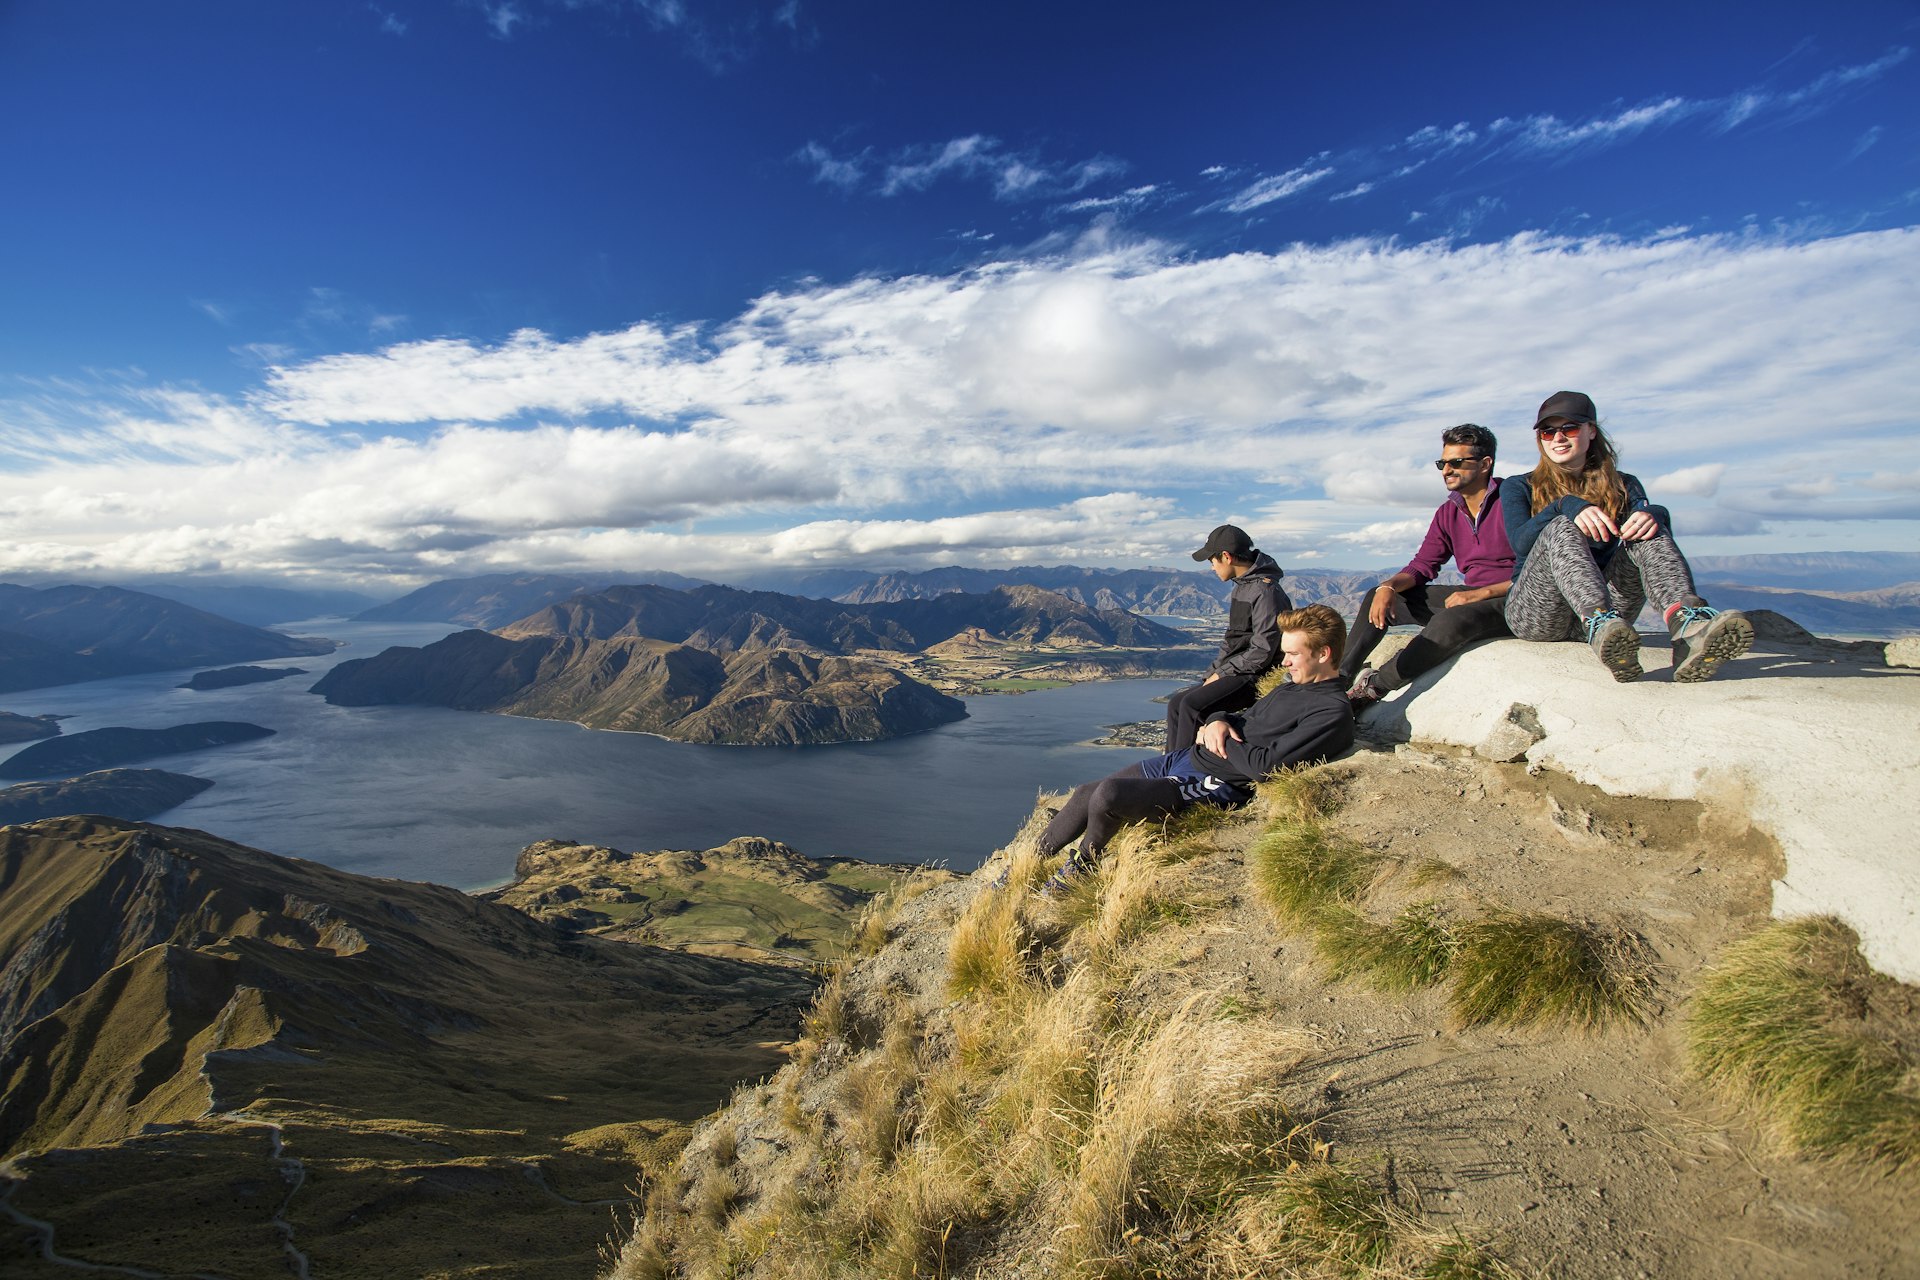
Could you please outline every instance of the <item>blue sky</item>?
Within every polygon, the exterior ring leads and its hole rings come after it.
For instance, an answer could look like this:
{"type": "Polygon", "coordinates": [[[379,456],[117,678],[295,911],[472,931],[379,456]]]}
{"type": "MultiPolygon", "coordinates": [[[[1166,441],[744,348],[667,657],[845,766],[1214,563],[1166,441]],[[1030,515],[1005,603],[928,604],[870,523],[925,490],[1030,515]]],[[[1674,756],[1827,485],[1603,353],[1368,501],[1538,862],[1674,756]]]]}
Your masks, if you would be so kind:
{"type": "Polygon", "coordinates": [[[730,565],[1174,564],[1220,519],[1239,519],[1286,565],[1387,565],[1412,548],[1440,491],[1429,466],[1441,427],[1472,419],[1500,432],[1514,471],[1529,464],[1531,408],[1563,385],[1592,393],[1624,454],[1699,552],[1909,549],[1920,541],[1912,355],[1920,343],[1920,9],[1893,3],[1561,6],[911,5],[595,0],[396,0],[388,4],[0,2],[0,572],[105,580],[178,573],[386,588],[499,569],[665,568],[722,575],[730,565]]]}

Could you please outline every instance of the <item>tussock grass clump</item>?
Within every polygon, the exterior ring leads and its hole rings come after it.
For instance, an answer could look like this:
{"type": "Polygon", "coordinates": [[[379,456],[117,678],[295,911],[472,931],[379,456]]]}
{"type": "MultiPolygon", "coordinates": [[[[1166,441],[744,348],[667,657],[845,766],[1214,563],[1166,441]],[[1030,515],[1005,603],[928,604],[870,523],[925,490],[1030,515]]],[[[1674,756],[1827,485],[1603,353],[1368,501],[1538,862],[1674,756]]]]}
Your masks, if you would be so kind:
{"type": "Polygon", "coordinates": [[[1331,907],[1349,906],[1361,898],[1379,872],[1382,858],[1354,842],[1335,836],[1318,822],[1280,820],[1251,849],[1248,865],[1257,891],[1284,923],[1311,930],[1321,912],[1331,907]]]}
{"type": "Polygon", "coordinates": [[[1450,1013],[1460,1025],[1556,1022],[1584,1027],[1643,1022],[1650,1006],[1651,970],[1634,938],[1622,929],[1571,921],[1545,914],[1496,909],[1480,919],[1456,926],[1458,945],[1451,964],[1450,1013]]]}
{"type": "Polygon", "coordinates": [[[1314,919],[1314,937],[1319,953],[1338,977],[1359,977],[1381,991],[1410,991],[1435,985],[1447,976],[1459,944],[1455,929],[1433,901],[1411,904],[1383,926],[1369,920],[1358,911],[1347,908],[1324,908],[1314,919]]]}
{"type": "Polygon", "coordinates": [[[954,925],[950,936],[948,958],[948,983],[950,994],[956,998],[984,995],[1008,996],[1018,990],[1025,980],[1028,955],[1034,940],[1031,921],[1022,908],[1025,893],[1019,892],[985,892],[976,897],[954,925]]]}
{"type": "Polygon", "coordinates": [[[1411,991],[1447,982],[1451,1014],[1459,1025],[1557,1023],[1588,1027],[1644,1022],[1652,1003],[1653,969],[1637,939],[1624,929],[1462,901],[1412,903],[1383,923],[1369,917],[1364,906],[1390,878],[1417,889],[1449,884],[1461,878],[1456,867],[1431,859],[1400,873],[1392,860],[1330,830],[1322,819],[1332,786],[1321,774],[1304,771],[1269,782],[1264,792],[1275,818],[1250,852],[1249,873],[1256,891],[1283,924],[1309,934],[1320,958],[1338,978],[1359,978],[1384,991],[1411,991]],[[1454,919],[1462,906],[1479,918],[1454,919]]]}
{"type": "Polygon", "coordinates": [[[1317,822],[1333,808],[1334,781],[1324,768],[1308,766],[1282,770],[1256,786],[1256,807],[1274,821],[1301,823],[1317,822]]]}
{"type": "Polygon", "coordinates": [[[1254,1180],[1284,1167],[1308,1152],[1311,1125],[1293,1120],[1275,1092],[1282,1077],[1303,1058],[1312,1041],[1304,1033],[1276,1034],[1273,1028],[1217,1017],[1217,998],[1200,992],[1186,998],[1160,1025],[1116,1031],[1102,1048],[1095,1101],[1070,1177],[1056,1242],[1068,1274],[1130,1273],[1143,1260],[1141,1242],[1148,1228],[1193,1234],[1249,1188],[1254,1180]]]}
{"type": "Polygon", "coordinates": [[[1875,1006],[1898,986],[1873,972],[1858,950],[1858,937],[1837,919],[1823,917],[1776,923],[1729,947],[1695,994],[1688,1022],[1689,1058],[1695,1071],[1728,1097],[1754,1107],[1792,1146],[1806,1151],[1851,1154],[1896,1167],[1910,1166],[1920,1154],[1920,1067],[1896,1044],[1875,1034],[1875,1006]]]}

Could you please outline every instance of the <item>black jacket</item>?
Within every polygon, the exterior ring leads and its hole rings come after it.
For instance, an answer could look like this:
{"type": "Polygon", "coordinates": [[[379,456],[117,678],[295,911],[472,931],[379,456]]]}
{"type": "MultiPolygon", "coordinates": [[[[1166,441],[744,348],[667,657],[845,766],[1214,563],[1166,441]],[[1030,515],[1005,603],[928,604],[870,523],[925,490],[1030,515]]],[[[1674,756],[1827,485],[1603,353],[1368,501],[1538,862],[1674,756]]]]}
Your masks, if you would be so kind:
{"type": "Polygon", "coordinates": [[[1283,683],[1264,696],[1243,714],[1218,714],[1207,722],[1225,720],[1245,741],[1227,740],[1224,757],[1195,746],[1195,759],[1217,778],[1243,785],[1254,783],[1289,765],[1319,762],[1348,750],[1355,740],[1354,716],[1343,681],[1337,678],[1306,684],[1283,683]]]}
{"type": "Polygon", "coordinates": [[[1277,621],[1280,614],[1292,608],[1290,599],[1279,583],[1285,572],[1266,553],[1257,553],[1252,570],[1235,580],[1230,599],[1229,621],[1218,658],[1208,667],[1208,674],[1257,678],[1278,662],[1280,655],[1280,633],[1277,621]]]}

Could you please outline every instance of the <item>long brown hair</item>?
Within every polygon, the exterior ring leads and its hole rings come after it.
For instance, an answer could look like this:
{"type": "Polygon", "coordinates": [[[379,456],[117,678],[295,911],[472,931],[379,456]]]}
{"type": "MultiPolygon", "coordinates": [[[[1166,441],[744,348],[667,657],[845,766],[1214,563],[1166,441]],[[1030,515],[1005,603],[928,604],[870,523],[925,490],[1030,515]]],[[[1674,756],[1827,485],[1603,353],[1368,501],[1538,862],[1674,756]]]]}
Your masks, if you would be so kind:
{"type": "MultiPolygon", "coordinates": [[[[1530,474],[1532,514],[1536,515],[1547,506],[1565,496],[1577,496],[1606,512],[1617,522],[1626,518],[1627,496],[1626,487],[1616,467],[1614,449],[1604,431],[1595,422],[1590,424],[1594,431],[1580,472],[1570,473],[1547,458],[1542,447],[1540,459],[1530,474]]],[[[1536,446],[1541,446],[1536,434],[1536,446]]]]}

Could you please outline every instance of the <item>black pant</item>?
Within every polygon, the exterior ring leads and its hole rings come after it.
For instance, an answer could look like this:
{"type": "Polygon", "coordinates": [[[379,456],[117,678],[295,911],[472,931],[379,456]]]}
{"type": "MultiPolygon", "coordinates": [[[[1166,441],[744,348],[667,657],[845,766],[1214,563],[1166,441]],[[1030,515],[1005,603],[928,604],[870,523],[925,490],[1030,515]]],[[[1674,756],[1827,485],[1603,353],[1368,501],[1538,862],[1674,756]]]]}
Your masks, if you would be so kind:
{"type": "MultiPolygon", "coordinates": [[[[1513,635],[1504,617],[1504,599],[1493,598],[1447,608],[1446,600],[1467,587],[1456,585],[1430,585],[1397,594],[1388,623],[1418,623],[1423,629],[1396,655],[1375,672],[1374,685],[1384,692],[1401,687],[1477,641],[1513,635]]],[[[1371,622],[1370,609],[1376,593],[1385,589],[1378,587],[1364,596],[1351,627],[1340,669],[1342,678],[1350,685],[1365,665],[1385,631],[1371,622]]]]}
{"type": "Polygon", "coordinates": [[[1084,832],[1081,849],[1089,857],[1096,857],[1119,830],[1133,821],[1167,816],[1187,807],[1176,778],[1144,778],[1141,763],[1136,762],[1103,779],[1076,787],[1061,810],[1053,817],[1038,840],[1042,855],[1053,856],[1084,832]]]}
{"type": "Polygon", "coordinates": [[[1171,753],[1194,745],[1198,727],[1214,713],[1243,711],[1257,701],[1257,678],[1238,675],[1224,675],[1211,683],[1192,686],[1176,691],[1168,700],[1165,752],[1171,753]]]}

